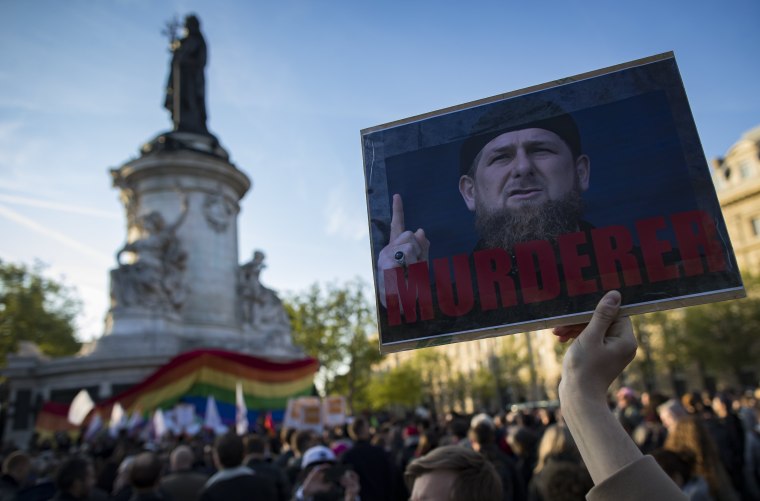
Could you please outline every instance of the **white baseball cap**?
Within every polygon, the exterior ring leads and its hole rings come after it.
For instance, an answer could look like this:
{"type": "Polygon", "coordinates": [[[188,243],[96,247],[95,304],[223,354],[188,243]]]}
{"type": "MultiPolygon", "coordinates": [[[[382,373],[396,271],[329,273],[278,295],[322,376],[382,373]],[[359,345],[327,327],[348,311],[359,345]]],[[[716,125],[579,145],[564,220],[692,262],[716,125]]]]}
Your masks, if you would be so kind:
{"type": "Polygon", "coordinates": [[[307,450],[303,456],[302,463],[302,470],[314,464],[326,463],[328,462],[332,463],[336,462],[336,457],[332,450],[324,446],[321,445],[315,446],[307,450]]]}

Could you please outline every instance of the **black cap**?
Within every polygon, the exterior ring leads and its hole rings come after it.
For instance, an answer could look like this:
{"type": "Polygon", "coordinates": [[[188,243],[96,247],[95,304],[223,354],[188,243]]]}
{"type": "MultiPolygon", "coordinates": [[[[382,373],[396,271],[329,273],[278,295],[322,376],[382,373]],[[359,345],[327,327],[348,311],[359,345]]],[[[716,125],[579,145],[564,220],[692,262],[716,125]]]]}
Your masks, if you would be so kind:
{"type": "Polygon", "coordinates": [[[514,99],[500,103],[492,103],[476,123],[472,130],[472,135],[467,138],[462,145],[460,156],[460,175],[467,175],[470,171],[473,161],[479,153],[490,141],[504,133],[531,128],[538,128],[550,131],[558,135],[568,145],[574,159],[581,155],[582,149],[580,134],[575,120],[557,104],[549,101],[531,101],[525,105],[514,99]]]}

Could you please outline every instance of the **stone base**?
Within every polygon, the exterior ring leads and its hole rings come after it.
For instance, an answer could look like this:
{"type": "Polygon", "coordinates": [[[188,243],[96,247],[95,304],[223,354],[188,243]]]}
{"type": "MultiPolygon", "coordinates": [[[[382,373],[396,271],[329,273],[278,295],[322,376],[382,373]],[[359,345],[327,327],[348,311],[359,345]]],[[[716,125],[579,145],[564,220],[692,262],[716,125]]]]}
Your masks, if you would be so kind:
{"type": "Polygon", "coordinates": [[[88,351],[83,351],[88,357],[101,359],[105,358],[123,356],[131,356],[136,357],[157,355],[171,357],[182,351],[182,344],[177,335],[164,333],[141,333],[127,336],[123,335],[112,335],[104,336],[94,342],[88,351]]]}
{"type": "Polygon", "coordinates": [[[158,333],[174,335],[179,334],[181,320],[179,315],[136,307],[120,308],[117,307],[110,310],[106,318],[105,325],[104,334],[117,336],[150,333],[158,333]]]}
{"type": "Polygon", "coordinates": [[[215,156],[227,160],[229,159],[229,154],[219,143],[218,139],[211,134],[200,134],[188,132],[172,131],[160,134],[142,146],[141,151],[142,155],[149,155],[153,153],[160,152],[184,150],[191,150],[215,156]]]}

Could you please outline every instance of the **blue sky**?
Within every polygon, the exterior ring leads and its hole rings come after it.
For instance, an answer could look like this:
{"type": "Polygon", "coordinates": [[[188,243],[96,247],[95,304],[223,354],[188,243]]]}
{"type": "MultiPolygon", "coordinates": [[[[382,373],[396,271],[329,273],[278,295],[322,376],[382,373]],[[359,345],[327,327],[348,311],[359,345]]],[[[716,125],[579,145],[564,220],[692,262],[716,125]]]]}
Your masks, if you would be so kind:
{"type": "Polygon", "coordinates": [[[136,156],[142,143],[171,126],[162,104],[169,54],[161,31],[166,20],[192,12],[198,13],[209,48],[207,83],[209,127],[231,154],[232,161],[252,178],[253,188],[242,202],[239,224],[241,261],[257,247],[266,251],[268,266],[262,277],[267,285],[279,291],[299,291],[314,282],[343,281],[359,276],[370,282],[371,274],[359,130],[371,126],[670,50],[675,52],[707,158],[723,154],[745,130],[760,124],[760,61],[758,57],[760,5],[756,0],[708,2],[503,1],[459,2],[438,0],[369,2],[327,1],[240,2],[119,0],[105,1],[0,1],[0,259],[31,264],[37,258],[49,265],[48,273],[75,286],[85,303],[79,333],[85,340],[100,334],[108,300],[107,274],[126,235],[123,211],[107,171],[136,156]]]}

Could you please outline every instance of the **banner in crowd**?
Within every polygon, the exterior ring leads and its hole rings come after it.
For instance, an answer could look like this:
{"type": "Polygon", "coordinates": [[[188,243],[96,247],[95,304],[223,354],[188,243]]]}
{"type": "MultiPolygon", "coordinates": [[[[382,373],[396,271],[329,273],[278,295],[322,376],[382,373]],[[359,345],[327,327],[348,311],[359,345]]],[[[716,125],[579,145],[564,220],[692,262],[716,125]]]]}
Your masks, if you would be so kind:
{"type": "Polygon", "coordinates": [[[45,402],[38,413],[35,422],[35,431],[38,436],[38,440],[43,440],[52,438],[57,432],[64,432],[73,437],[78,436],[79,432],[79,426],[71,423],[68,418],[69,410],[70,405],[54,402],[45,402]]]}
{"type": "Polygon", "coordinates": [[[308,429],[320,432],[325,427],[340,426],[348,422],[346,400],[344,396],[328,396],[323,399],[313,397],[301,397],[289,400],[283,424],[284,427],[298,429],[308,429]]]}
{"type": "Polygon", "coordinates": [[[108,414],[117,402],[129,415],[135,408],[149,415],[156,409],[171,409],[179,402],[194,405],[196,415],[205,416],[208,395],[214,397],[222,423],[234,427],[237,422],[243,421],[239,411],[244,403],[248,423],[255,423],[260,412],[275,411],[282,412],[286,407],[289,398],[312,394],[314,376],[319,367],[317,359],[309,358],[285,362],[278,362],[239,353],[220,350],[204,349],[184,353],[171,360],[140,383],[98,405],[97,410],[108,414]],[[239,384],[240,390],[236,401],[236,390],[239,384]]]}
{"type": "Polygon", "coordinates": [[[318,361],[310,357],[284,362],[279,362],[223,350],[204,349],[187,352],[175,357],[144,380],[125,391],[93,407],[87,392],[80,392],[71,404],[45,402],[37,417],[35,429],[40,435],[49,436],[59,431],[77,431],[81,427],[86,427],[86,435],[92,437],[105,425],[112,435],[124,429],[130,430],[149,424],[155,428],[157,423],[162,432],[185,433],[195,432],[201,428],[208,413],[217,415],[220,421],[214,431],[227,427],[240,429],[256,422],[261,412],[266,413],[267,427],[282,419],[289,399],[312,393],[314,376],[319,366],[318,361]],[[214,401],[215,409],[207,409],[209,400],[214,401]],[[84,420],[82,413],[90,416],[84,420]],[[157,417],[155,410],[162,410],[157,417]]]}
{"type": "Polygon", "coordinates": [[[382,353],[589,321],[598,300],[609,290],[620,290],[624,315],[744,297],[745,291],[673,52],[655,56],[362,130],[368,215],[382,353]]]}

